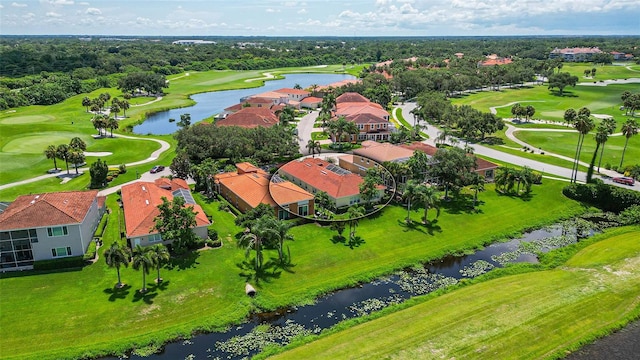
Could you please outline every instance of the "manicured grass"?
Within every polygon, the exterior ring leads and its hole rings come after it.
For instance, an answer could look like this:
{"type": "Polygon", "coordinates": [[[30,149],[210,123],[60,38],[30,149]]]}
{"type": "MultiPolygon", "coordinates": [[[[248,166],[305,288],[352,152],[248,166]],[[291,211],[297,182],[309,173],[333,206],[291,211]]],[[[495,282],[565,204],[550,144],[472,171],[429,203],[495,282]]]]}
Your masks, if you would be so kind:
{"type": "Polygon", "coordinates": [[[328,134],[327,134],[323,132],[312,132],[311,135],[311,139],[314,140],[325,140],[329,138],[328,134]]]}
{"type": "Polygon", "coordinates": [[[574,350],[587,341],[611,331],[640,315],[639,299],[640,291],[640,229],[634,228],[600,236],[606,239],[585,248],[560,267],[550,270],[507,276],[466,287],[438,296],[416,301],[414,305],[367,322],[332,334],[274,357],[274,359],[305,359],[385,358],[404,359],[430,358],[499,359],[522,359],[564,357],[566,350],[574,350]]]}
{"type": "MultiPolygon", "coordinates": [[[[577,131],[568,133],[564,132],[534,132],[525,131],[514,133],[518,138],[534,146],[541,147],[547,151],[571,157],[574,156],[578,138],[577,131]]],[[[612,165],[619,166],[621,156],[626,138],[623,136],[611,136],[606,143],[602,162],[602,166],[609,162],[612,165]]],[[[635,164],[640,162],[640,136],[633,136],[629,141],[625,155],[625,164],[635,164]]],[[[580,158],[584,162],[588,163],[591,161],[596,144],[592,134],[588,134],[585,138],[580,158]]]]}
{"type": "MultiPolygon", "coordinates": [[[[131,286],[119,291],[112,290],[116,277],[115,270],[107,268],[102,257],[97,263],[77,271],[44,274],[24,273],[1,275],[0,284],[2,288],[0,328],[9,329],[0,340],[0,349],[11,349],[11,353],[1,355],[6,358],[33,359],[70,358],[116,352],[188,334],[195,329],[214,329],[242,320],[252,311],[310,302],[321,293],[371,279],[405,266],[482,246],[495,239],[514,234],[526,228],[538,226],[584,211],[582,205],[561,196],[563,182],[545,181],[544,185],[535,187],[530,200],[498,195],[490,184],[480,196],[479,212],[469,212],[469,195],[464,203],[454,202],[446,204],[439,219],[427,227],[418,224],[408,227],[403,221],[407,210],[401,206],[389,206],[374,218],[361,221],[356,234],[363,242],[354,248],[330,241],[335,234],[329,228],[311,224],[294,227],[290,232],[296,240],[285,244],[290,248],[293,266],[286,271],[275,268],[264,272],[260,282],[251,281],[258,289],[258,295],[252,299],[244,296],[245,271],[240,267],[244,260],[244,250],[237,248],[234,235],[225,240],[223,248],[199,252],[190,257],[177,260],[161,272],[165,282],[159,287],[153,285],[153,272],[147,279],[152,290],[143,297],[135,291],[141,287],[141,274],[129,268],[122,270],[123,281],[131,286]]],[[[204,204],[215,220],[213,226],[221,234],[233,234],[237,230],[229,213],[217,211],[217,204],[204,204]]],[[[105,245],[119,239],[117,216],[111,216],[104,239],[105,245]]],[[[276,250],[266,250],[265,261],[277,258],[276,250]]],[[[417,224],[423,211],[416,208],[411,214],[417,224]]],[[[107,199],[115,214],[118,209],[113,195],[107,199]]]]}

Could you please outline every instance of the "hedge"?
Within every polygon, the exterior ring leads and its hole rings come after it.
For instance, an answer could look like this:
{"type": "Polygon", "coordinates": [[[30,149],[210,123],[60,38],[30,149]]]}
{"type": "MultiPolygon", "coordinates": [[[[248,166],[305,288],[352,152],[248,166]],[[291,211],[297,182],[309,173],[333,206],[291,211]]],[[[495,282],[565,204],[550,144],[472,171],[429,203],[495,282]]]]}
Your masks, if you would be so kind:
{"type": "Polygon", "coordinates": [[[95,239],[94,241],[93,239],[89,244],[88,248],[83,257],[84,260],[93,260],[95,257],[97,248],[95,239]]]}
{"type": "Polygon", "coordinates": [[[618,213],[634,205],[640,205],[640,192],[635,191],[611,185],[605,184],[599,180],[594,183],[584,184],[572,184],[563,188],[563,194],[572,199],[586,203],[599,208],[603,210],[618,213]]]}
{"type": "Polygon", "coordinates": [[[69,257],[58,259],[47,260],[43,260],[35,261],[33,265],[34,270],[51,270],[71,268],[83,267],[86,263],[83,256],[72,256],[74,257],[69,257]]]}

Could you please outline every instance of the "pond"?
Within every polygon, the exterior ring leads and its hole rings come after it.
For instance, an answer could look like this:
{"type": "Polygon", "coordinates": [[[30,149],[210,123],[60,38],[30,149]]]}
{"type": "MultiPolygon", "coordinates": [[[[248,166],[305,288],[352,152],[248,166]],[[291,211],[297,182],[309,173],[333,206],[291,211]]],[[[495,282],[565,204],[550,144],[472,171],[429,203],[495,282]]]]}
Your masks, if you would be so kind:
{"type": "Polygon", "coordinates": [[[149,134],[162,135],[171,134],[177,131],[178,127],[177,123],[180,119],[180,115],[187,113],[191,114],[191,120],[192,124],[214,115],[222,112],[225,108],[239,103],[241,98],[252,95],[282,88],[292,88],[297,84],[304,88],[314,84],[321,85],[327,85],[336,82],[348,79],[355,79],[354,76],[343,74],[287,74],[284,79],[266,81],[264,86],[256,88],[233,90],[215,91],[191,95],[191,99],[197,102],[193,106],[154,113],[148,116],[143,123],[134,127],[133,132],[137,134],[149,134]],[[169,122],[169,119],[175,119],[175,122],[169,122]]]}
{"type": "Polygon", "coordinates": [[[456,283],[463,278],[472,278],[508,263],[521,262],[538,263],[534,252],[539,251],[545,252],[551,249],[568,245],[575,242],[575,233],[558,225],[525,233],[522,237],[506,242],[493,244],[472,254],[463,256],[451,256],[421,267],[406,269],[359,286],[336,291],[319,298],[311,305],[280,309],[274,312],[253,314],[246,323],[231,328],[225,332],[218,332],[196,335],[190,339],[167,344],[160,353],[145,357],[130,354],[128,359],[199,359],[203,358],[224,359],[240,359],[257,354],[266,346],[274,344],[279,345],[287,344],[296,336],[314,334],[331,327],[346,319],[362,316],[394,304],[400,303],[414,296],[422,295],[456,283]]]}

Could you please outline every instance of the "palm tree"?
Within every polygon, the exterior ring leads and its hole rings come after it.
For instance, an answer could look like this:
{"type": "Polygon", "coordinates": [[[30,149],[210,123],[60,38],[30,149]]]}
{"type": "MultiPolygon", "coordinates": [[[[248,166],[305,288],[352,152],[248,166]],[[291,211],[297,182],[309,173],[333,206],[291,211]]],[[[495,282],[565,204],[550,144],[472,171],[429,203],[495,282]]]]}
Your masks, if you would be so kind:
{"type": "Polygon", "coordinates": [[[350,241],[353,241],[355,238],[355,233],[359,222],[359,218],[365,214],[365,208],[357,204],[353,204],[355,205],[350,206],[347,211],[347,215],[349,219],[350,233],[350,241]]]}
{"type": "Polygon", "coordinates": [[[248,257],[252,249],[256,251],[255,266],[256,273],[262,266],[263,257],[262,252],[262,239],[256,234],[252,232],[248,232],[243,235],[238,242],[238,246],[246,249],[245,257],[248,257]]]}
{"type": "Polygon", "coordinates": [[[515,184],[515,170],[509,167],[501,167],[497,169],[495,178],[496,190],[501,188],[503,192],[511,192],[515,184]]]}
{"type": "Polygon", "coordinates": [[[530,105],[527,105],[525,109],[525,113],[527,118],[527,121],[531,120],[535,114],[536,111],[534,106],[530,105]]]}
{"type": "Polygon", "coordinates": [[[620,164],[620,169],[623,165],[623,163],[624,157],[628,143],[629,139],[638,133],[639,129],[638,123],[637,123],[635,119],[627,119],[627,120],[622,126],[621,130],[622,134],[626,137],[625,144],[624,146],[620,164]]]}
{"type": "Polygon", "coordinates": [[[124,285],[121,281],[120,268],[123,264],[126,268],[130,264],[131,252],[128,247],[122,247],[118,242],[114,241],[112,245],[104,252],[106,262],[109,267],[115,267],[117,272],[118,280],[116,287],[120,288],[124,285]]]}
{"type": "Polygon", "coordinates": [[[568,108],[564,113],[564,117],[563,115],[564,122],[568,125],[572,125],[575,121],[577,117],[577,113],[576,112],[573,108],[568,108]]]}
{"type": "Polygon", "coordinates": [[[137,245],[133,251],[132,266],[136,270],[142,270],[142,288],[139,292],[144,293],[147,291],[146,284],[146,275],[154,265],[154,261],[153,256],[149,248],[143,248],[139,245],[137,245]]]}
{"type": "Polygon", "coordinates": [[[119,121],[115,118],[109,118],[106,122],[105,127],[109,129],[110,129],[110,137],[114,138],[113,137],[113,130],[119,128],[119,121]]]}
{"type": "Polygon", "coordinates": [[[412,200],[415,198],[418,193],[419,189],[419,184],[414,180],[409,180],[406,184],[402,194],[402,198],[407,201],[407,215],[406,222],[411,224],[410,213],[412,204],[412,200]]]}
{"type": "Polygon", "coordinates": [[[475,208],[478,198],[478,193],[482,191],[484,191],[484,186],[486,181],[484,177],[478,173],[474,172],[471,178],[471,186],[474,191],[474,195],[473,206],[475,208]]]}
{"type": "Polygon", "coordinates": [[[580,109],[580,110],[574,123],[574,127],[579,133],[578,141],[575,158],[574,165],[572,169],[572,176],[571,181],[576,183],[580,157],[580,155],[585,136],[587,134],[596,126],[593,120],[590,116],[590,112],[588,108],[584,107],[580,109]]]}
{"type": "Polygon", "coordinates": [[[149,248],[149,251],[153,260],[153,264],[154,264],[157,270],[157,277],[156,282],[161,284],[162,280],[160,276],[160,269],[164,263],[170,259],[170,255],[166,246],[162,244],[155,244],[149,248]]]}
{"type": "MultiPolygon", "coordinates": [[[[596,134],[596,143],[600,142],[602,144],[602,148],[600,150],[600,155],[598,165],[598,171],[599,173],[605,145],[608,140],[608,136],[612,134],[615,130],[616,126],[616,121],[612,118],[607,118],[602,121],[601,126],[602,127],[606,128],[606,134],[599,134],[601,135],[596,134]]],[[[600,132],[600,127],[597,131],[600,132]]]]}
{"type": "Polygon", "coordinates": [[[289,106],[285,106],[283,109],[276,111],[275,115],[279,118],[280,125],[285,126],[286,126],[295,119],[295,110],[293,107],[289,106]]]}
{"type": "Polygon", "coordinates": [[[79,137],[75,137],[73,138],[72,138],[69,144],[69,145],[71,148],[80,150],[85,151],[87,147],[86,143],[80,138],[79,137]]]}
{"type": "Polygon", "coordinates": [[[345,133],[350,136],[348,138],[350,142],[357,142],[359,131],[358,126],[353,122],[349,121],[345,124],[344,129],[345,133]],[[353,134],[353,140],[350,139],[353,134]]]}
{"type": "Polygon", "coordinates": [[[84,163],[85,160],[85,156],[82,150],[78,148],[75,148],[71,147],[68,153],[68,159],[74,166],[77,175],[79,173],[78,170],[78,166],[83,163],[84,163]]]}
{"type": "Polygon", "coordinates": [[[315,158],[316,150],[319,155],[321,151],[321,145],[319,141],[316,141],[312,139],[309,140],[308,141],[306,147],[309,152],[310,153],[311,153],[313,158],[315,158]]]}
{"type": "Polygon", "coordinates": [[[68,165],[70,149],[69,145],[65,144],[61,144],[57,146],[56,150],[56,154],[58,158],[65,161],[67,172],[68,175],[69,173],[69,169],[68,165]]]}
{"type": "Polygon", "coordinates": [[[270,230],[274,238],[277,242],[279,259],[281,264],[284,263],[283,245],[284,241],[289,240],[293,241],[293,236],[288,233],[290,228],[291,228],[291,224],[285,222],[271,217],[270,226],[270,230]]]}
{"type": "Polygon", "coordinates": [[[439,194],[436,188],[432,186],[419,186],[419,190],[417,196],[420,201],[424,207],[424,215],[423,220],[425,224],[428,224],[428,211],[430,208],[434,208],[438,209],[439,194]]]}
{"type": "Polygon", "coordinates": [[[99,135],[103,136],[103,131],[106,127],[107,121],[104,114],[96,114],[92,120],[93,125],[96,130],[98,130],[99,135]]]}
{"type": "Polygon", "coordinates": [[[49,145],[44,151],[44,153],[47,159],[53,159],[54,163],[54,170],[58,171],[57,170],[57,150],[55,145],[49,145]]]}
{"type": "Polygon", "coordinates": [[[126,100],[121,100],[120,102],[120,106],[123,111],[123,117],[127,118],[126,117],[126,109],[127,111],[130,107],[130,105],[128,101],[126,100]]]}
{"type": "Polygon", "coordinates": [[[112,104],[110,108],[111,112],[115,116],[112,118],[117,119],[117,115],[121,110],[121,109],[118,102],[114,102],[118,99],[114,99],[114,101],[112,104]]]}
{"type": "Polygon", "coordinates": [[[89,112],[89,107],[90,107],[92,103],[90,98],[86,96],[82,99],[82,106],[86,107],[86,112],[89,112]]]}

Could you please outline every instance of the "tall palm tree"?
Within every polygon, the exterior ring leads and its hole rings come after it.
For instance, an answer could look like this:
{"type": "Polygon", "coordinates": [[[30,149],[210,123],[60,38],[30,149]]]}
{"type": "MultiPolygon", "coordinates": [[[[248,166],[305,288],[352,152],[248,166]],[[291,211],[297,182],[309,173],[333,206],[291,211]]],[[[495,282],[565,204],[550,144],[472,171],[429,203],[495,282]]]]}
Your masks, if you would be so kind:
{"type": "Polygon", "coordinates": [[[279,259],[281,264],[285,262],[283,251],[283,247],[284,241],[288,240],[293,241],[293,236],[289,232],[290,227],[291,229],[291,224],[285,222],[271,217],[270,224],[270,231],[273,235],[273,237],[277,244],[279,259]]]}
{"type": "Polygon", "coordinates": [[[85,159],[85,157],[84,153],[81,149],[77,148],[70,147],[70,149],[68,153],[68,159],[74,166],[76,174],[78,174],[78,166],[83,163],[84,163],[85,159]]]}
{"type": "Polygon", "coordinates": [[[137,245],[133,251],[132,266],[135,270],[142,270],[142,287],[140,291],[141,293],[145,293],[147,291],[146,284],[146,274],[149,274],[150,270],[154,265],[154,261],[150,248],[144,248],[139,245],[137,245]]]}
{"type": "Polygon", "coordinates": [[[349,121],[345,124],[344,129],[345,132],[348,136],[349,142],[357,142],[358,138],[359,131],[358,126],[353,122],[349,121]],[[351,136],[353,136],[353,140],[351,140],[351,136]]]}
{"type": "Polygon", "coordinates": [[[439,199],[439,194],[436,188],[432,186],[420,186],[417,196],[419,200],[422,204],[424,208],[424,215],[423,220],[425,224],[429,224],[428,217],[428,210],[432,208],[439,209],[438,205],[439,199]]]}
{"type": "MultiPolygon", "coordinates": [[[[598,165],[598,173],[600,170],[600,168],[604,150],[606,142],[608,141],[608,136],[612,134],[615,130],[616,126],[616,121],[612,118],[607,118],[602,121],[601,126],[606,127],[606,134],[599,134],[601,135],[596,134],[596,142],[601,142],[602,146],[600,150],[600,155],[598,165]]],[[[600,130],[597,131],[600,132],[600,130]]]]}
{"type": "Polygon", "coordinates": [[[620,163],[620,169],[623,165],[624,157],[628,143],[629,139],[638,133],[639,129],[638,124],[635,119],[629,119],[622,125],[621,132],[626,138],[620,163]]]}
{"type": "Polygon", "coordinates": [[[118,281],[116,287],[120,288],[124,285],[121,281],[120,266],[128,267],[129,263],[130,263],[131,253],[130,249],[126,246],[122,247],[118,242],[114,241],[112,245],[104,252],[105,260],[109,267],[115,267],[117,272],[118,281]]]}
{"type": "Polygon", "coordinates": [[[61,144],[57,146],[56,150],[56,154],[58,158],[65,161],[66,166],[67,174],[69,174],[69,168],[68,164],[69,158],[69,154],[71,149],[69,145],[65,144],[61,144]]]}
{"type": "Polygon", "coordinates": [[[116,99],[114,99],[114,101],[111,106],[110,108],[111,114],[112,112],[114,116],[112,117],[115,119],[117,119],[117,115],[121,110],[120,106],[118,102],[115,102],[116,99]]]}
{"type": "Polygon", "coordinates": [[[496,174],[495,180],[496,188],[499,189],[501,188],[503,192],[507,192],[507,193],[512,191],[515,184],[516,179],[515,174],[516,170],[509,167],[501,167],[497,169],[496,174]]]}
{"type": "Polygon", "coordinates": [[[574,125],[575,129],[579,132],[578,142],[576,151],[576,155],[574,161],[574,165],[572,169],[572,176],[571,181],[576,183],[581,151],[585,136],[587,134],[596,126],[593,120],[590,116],[590,110],[583,106],[580,110],[575,120],[574,125]]]}
{"type": "Polygon", "coordinates": [[[244,247],[246,251],[245,257],[248,257],[251,251],[255,250],[256,254],[255,263],[255,270],[258,271],[262,266],[263,257],[262,252],[262,238],[256,234],[252,232],[248,232],[243,235],[240,239],[238,243],[238,247],[244,247]]]}
{"type": "Polygon", "coordinates": [[[312,139],[311,139],[307,141],[306,147],[310,154],[311,153],[313,158],[315,158],[316,151],[319,155],[321,151],[321,146],[320,142],[312,139]]]}
{"type": "Polygon", "coordinates": [[[471,187],[474,191],[474,195],[473,206],[475,208],[478,198],[478,193],[482,191],[484,191],[484,186],[486,181],[484,177],[480,174],[476,172],[474,172],[471,176],[471,181],[470,179],[471,187]]]}
{"type": "Polygon", "coordinates": [[[353,204],[355,205],[350,206],[347,211],[347,215],[349,219],[350,233],[350,241],[353,241],[355,238],[355,233],[359,222],[359,218],[360,218],[365,214],[365,210],[363,206],[357,204],[353,204]]]}
{"type": "Polygon", "coordinates": [[[162,280],[160,276],[160,270],[163,264],[170,260],[170,256],[169,251],[165,245],[161,244],[155,244],[149,248],[149,251],[153,260],[153,263],[157,270],[157,277],[156,282],[161,284],[162,280]]]}
{"type": "Polygon", "coordinates": [[[57,150],[55,145],[49,145],[44,151],[44,153],[47,159],[53,159],[54,163],[54,170],[58,171],[57,170],[57,150]]]}
{"type": "Polygon", "coordinates": [[[410,213],[412,204],[412,200],[415,198],[418,193],[419,189],[419,184],[414,180],[409,180],[406,184],[402,194],[402,198],[407,201],[407,215],[406,222],[411,224],[410,213]]]}
{"type": "Polygon", "coordinates": [[[86,96],[82,99],[82,107],[83,105],[86,109],[86,112],[89,112],[89,107],[90,107],[92,103],[90,98],[86,96]]]}
{"type": "Polygon", "coordinates": [[[276,111],[275,115],[278,116],[279,121],[281,126],[286,126],[295,119],[295,110],[293,107],[289,106],[285,106],[283,109],[276,111]]]}
{"type": "Polygon", "coordinates": [[[130,107],[129,101],[128,101],[125,99],[120,101],[120,106],[123,111],[123,117],[127,118],[126,117],[126,109],[127,111],[130,107]]]}
{"type": "Polygon", "coordinates": [[[113,137],[113,130],[119,128],[119,121],[115,118],[108,118],[105,125],[106,128],[110,129],[110,137],[114,138],[113,137]]]}

